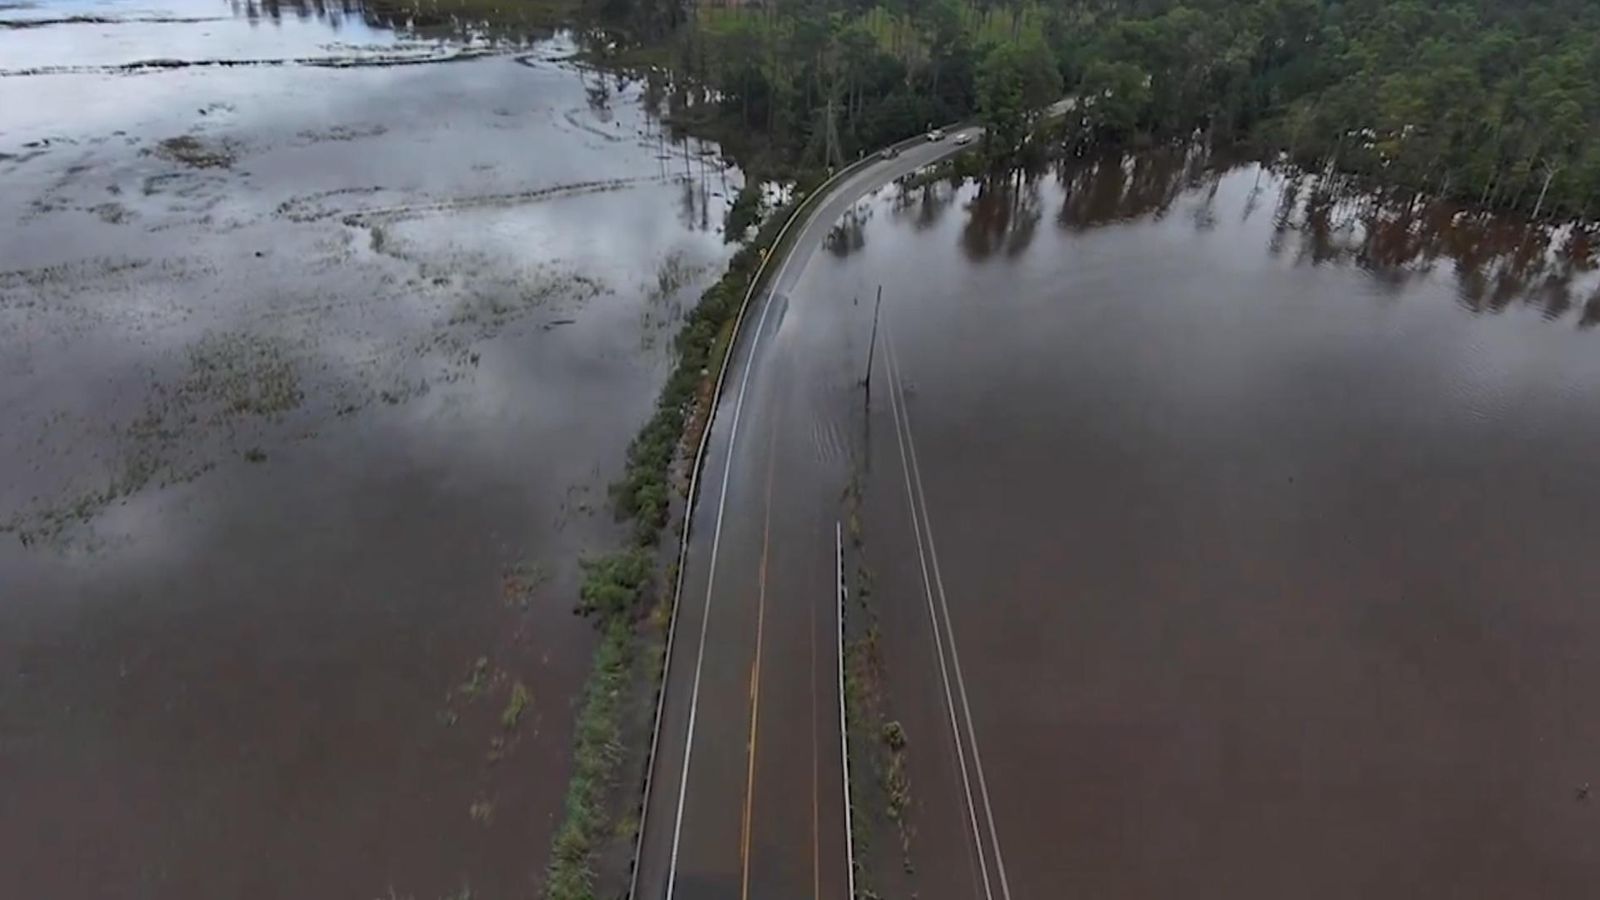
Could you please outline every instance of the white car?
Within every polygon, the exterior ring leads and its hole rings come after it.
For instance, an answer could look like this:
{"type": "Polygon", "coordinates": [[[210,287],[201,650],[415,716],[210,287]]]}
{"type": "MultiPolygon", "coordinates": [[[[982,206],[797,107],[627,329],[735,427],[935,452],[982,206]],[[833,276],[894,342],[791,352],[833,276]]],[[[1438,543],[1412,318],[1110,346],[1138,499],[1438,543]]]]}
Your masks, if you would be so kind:
{"type": "Polygon", "coordinates": [[[956,135],[955,143],[959,145],[964,145],[970,143],[974,136],[969,132],[956,135]]]}
{"type": "Polygon", "coordinates": [[[927,140],[932,142],[944,140],[945,134],[942,129],[932,129],[926,133],[927,140]]]}

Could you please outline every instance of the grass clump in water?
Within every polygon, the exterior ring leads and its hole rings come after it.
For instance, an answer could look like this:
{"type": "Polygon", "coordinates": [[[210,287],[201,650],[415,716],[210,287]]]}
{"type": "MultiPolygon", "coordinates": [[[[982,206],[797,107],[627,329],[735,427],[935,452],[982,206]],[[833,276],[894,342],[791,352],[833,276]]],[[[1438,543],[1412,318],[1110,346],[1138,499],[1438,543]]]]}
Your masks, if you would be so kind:
{"type": "Polygon", "coordinates": [[[527,708],[532,704],[532,694],[520,680],[514,683],[510,696],[501,716],[501,723],[504,729],[508,731],[515,730],[527,708]]]}
{"type": "Polygon", "coordinates": [[[475,661],[464,680],[457,688],[458,693],[469,698],[475,698],[482,694],[488,684],[490,673],[490,666],[489,659],[485,656],[480,656],[475,661]]]}
{"type": "Polygon", "coordinates": [[[286,341],[275,337],[242,332],[208,333],[189,350],[189,370],[180,388],[178,401],[186,406],[212,405],[217,420],[247,416],[277,417],[300,406],[304,398],[297,361],[292,348],[286,341]]]}
{"type": "Polygon", "coordinates": [[[469,808],[469,816],[473,821],[483,825],[489,825],[493,822],[494,808],[493,803],[486,799],[479,799],[471,804],[469,808]]]}
{"type": "Polygon", "coordinates": [[[204,141],[192,135],[182,135],[164,139],[158,143],[156,153],[162,157],[197,168],[227,168],[235,162],[236,156],[232,148],[226,143],[217,143],[204,141]]]}

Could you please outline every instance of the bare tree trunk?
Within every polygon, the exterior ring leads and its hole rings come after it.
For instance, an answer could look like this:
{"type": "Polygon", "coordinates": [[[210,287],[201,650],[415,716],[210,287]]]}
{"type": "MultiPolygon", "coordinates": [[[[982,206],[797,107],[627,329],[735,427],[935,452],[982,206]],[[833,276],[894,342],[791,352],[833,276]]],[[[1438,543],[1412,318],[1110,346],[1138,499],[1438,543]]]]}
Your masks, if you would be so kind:
{"type": "Polygon", "coordinates": [[[1539,218],[1548,190],[1553,179],[1559,170],[1559,166],[1552,166],[1547,164],[1545,178],[1540,191],[1532,217],[1535,221],[1539,218]]]}

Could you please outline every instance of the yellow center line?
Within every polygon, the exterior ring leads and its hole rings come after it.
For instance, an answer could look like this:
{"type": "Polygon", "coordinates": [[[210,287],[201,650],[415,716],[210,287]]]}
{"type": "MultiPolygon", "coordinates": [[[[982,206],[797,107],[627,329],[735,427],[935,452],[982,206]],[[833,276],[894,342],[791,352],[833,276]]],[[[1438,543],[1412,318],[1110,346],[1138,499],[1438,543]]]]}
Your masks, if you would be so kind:
{"type": "Polygon", "coordinates": [[[741,838],[742,900],[749,900],[750,844],[759,708],[760,682],[767,572],[770,542],[772,484],[775,468],[775,450],[778,416],[774,414],[768,453],[768,468],[765,489],[765,516],[762,551],[758,571],[758,613],[755,655],[751,677],[751,709],[748,745],[747,781],[741,838]]]}

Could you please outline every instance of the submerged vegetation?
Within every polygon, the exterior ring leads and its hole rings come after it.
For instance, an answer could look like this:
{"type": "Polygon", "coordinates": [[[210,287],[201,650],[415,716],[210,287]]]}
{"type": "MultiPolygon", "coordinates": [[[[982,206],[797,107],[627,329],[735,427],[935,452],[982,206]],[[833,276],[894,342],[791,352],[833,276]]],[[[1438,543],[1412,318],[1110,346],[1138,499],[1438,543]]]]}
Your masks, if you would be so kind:
{"type": "Polygon", "coordinates": [[[182,135],[164,139],[157,144],[155,152],[162,157],[197,168],[228,168],[236,161],[236,155],[232,148],[224,143],[206,142],[192,135],[182,135]]]}
{"type": "Polygon", "coordinates": [[[508,731],[512,731],[516,729],[522,717],[532,701],[532,695],[522,681],[518,680],[514,684],[506,705],[501,716],[501,723],[503,728],[508,731]]]}

